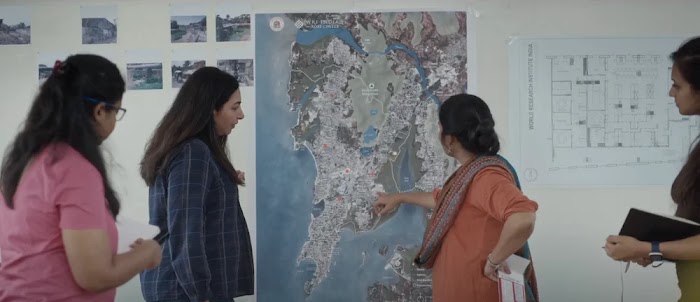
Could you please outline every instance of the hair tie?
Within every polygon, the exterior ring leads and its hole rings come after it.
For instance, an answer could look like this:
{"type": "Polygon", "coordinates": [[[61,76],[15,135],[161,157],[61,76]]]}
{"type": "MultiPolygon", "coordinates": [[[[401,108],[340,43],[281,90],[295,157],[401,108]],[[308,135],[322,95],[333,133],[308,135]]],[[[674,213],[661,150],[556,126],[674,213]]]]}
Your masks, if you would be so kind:
{"type": "Polygon", "coordinates": [[[60,60],[56,60],[54,65],[53,68],[53,72],[57,73],[58,74],[63,74],[63,68],[64,64],[60,60]]]}

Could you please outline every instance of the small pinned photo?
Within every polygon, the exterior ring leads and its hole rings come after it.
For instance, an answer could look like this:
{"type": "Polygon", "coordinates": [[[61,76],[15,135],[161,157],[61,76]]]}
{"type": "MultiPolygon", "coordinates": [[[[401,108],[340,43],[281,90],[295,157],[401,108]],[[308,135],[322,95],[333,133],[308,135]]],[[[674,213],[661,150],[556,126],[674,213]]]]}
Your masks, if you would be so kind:
{"type": "Polygon", "coordinates": [[[161,61],[163,55],[162,51],[151,49],[141,49],[137,50],[130,50],[126,51],[125,60],[126,58],[126,70],[127,90],[158,90],[163,89],[163,65],[161,61]]]}
{"type": "Polygon", "coordinates": [[[148,90],[161,89],[163,88],[162,67],[162,63],[127,63],[127,90],[148,90]]]}
{"type": "Polygon", "coordinates": [[[227,59],[223,60],[217,60],[217,67],[222,70],[236,77],[241,87],[242,86],[254,86],[254,68],[253,59],[227,59]]]}
{"type": "Polygon", "coordinates": [[[81,6],[82,38],[82,44],[113,44],[117,42],[117,6],[113,5],[96,5],[91,6],[81,6]]]}
{"type": "Polygon", "coordinates": [[[201,68],[206,66],[206,59],[207,54],[204,49],[196,48],[195,49],[189,48],[180,48],[171,50],[171,88],[181,88],[188,78],[196,71],[201,68]]]}
{"type": "Polygon", "coordinates": [[[67,52],[40,52],[37,54],[38,76],[39,84],[43,84],[50,75],[52,74],[54,66],[57,60],[63,61],[71,54],[67,52]]]}
{"type": "Polygon", "coordinates": [[[172,73],[172,88],[180,88],[184,83],[194,72],[203,67],[206,66],[206,62],[203,60],[186,60],[182,61],[173,61],[171,69],[172,73]]]}
{"type": "Polygon", "coordinates": [[[251,39],[251,18],[250,9],[236,4],[237,3],[222,3],[217,5],[216,22],[216,42],[223,42],[250,41],[251,39]]]}
{"type": "Polygon", "coordinates": [[[171,7],[170,30],[172,43],[194,43],[207,42],[207,21],[205,8],[202,6],[191,4],[172,4],[171,7]]]}
{"type": "Polygon", "coordinates": [[[0,6],[0,45],[17,45],[30,44],[31,40],[31,10],[29,6],[0,6]]]}

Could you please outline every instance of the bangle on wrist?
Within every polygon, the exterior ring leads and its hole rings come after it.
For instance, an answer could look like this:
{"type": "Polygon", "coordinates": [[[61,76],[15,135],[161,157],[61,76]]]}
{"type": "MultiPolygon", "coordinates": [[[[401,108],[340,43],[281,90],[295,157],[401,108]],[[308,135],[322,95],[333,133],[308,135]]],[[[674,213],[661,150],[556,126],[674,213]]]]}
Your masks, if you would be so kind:
{"type": "Polygon", "coordinates": [[[499,268],[500,266],[500,264],[497,264],[491,261],[490,258],[491,254],[490,253],[487,257],[487,263],[491,266],[495,268],[499,268]]]}

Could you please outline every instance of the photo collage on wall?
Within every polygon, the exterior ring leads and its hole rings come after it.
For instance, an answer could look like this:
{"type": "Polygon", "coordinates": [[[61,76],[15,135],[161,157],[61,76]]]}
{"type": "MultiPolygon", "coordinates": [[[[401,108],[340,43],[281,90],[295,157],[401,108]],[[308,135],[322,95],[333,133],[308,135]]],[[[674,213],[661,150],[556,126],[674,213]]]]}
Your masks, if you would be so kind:
{"type": "MultiPolygon", "coordinates": [[[[209,66],[215,66],[229,73],[237,78],[243,87],[254,86],[254,70],[252,45],[253,37],[250,5],[243,5],[235,3],[219,2],[210,6],[192,3],[173,3],[169,4],[170,62],[164,62],[168,51],[156,49],[134,49],[120,50],[118,46],[123,37],[119,32],[120,5],[112,4],[80,5],[80,53],[90,53],[102,55],[116,63],[123,64],[128,90],[161,90],[165,87],[163,68],[169,63],[171,74],[171,85],[167,88],[177,89],[181,87],[188,77],[201,67],[207,66],[207,49],[213,46],[217,48],[218,56],[216,62],[210,62],[209,66]],[[250,51],[239,51],[250,47],[250,51]],[[191,46],[177,46],[189,43],[191,46]]],[[[2,5],[0,9],[0,47],[14,47],[31,44],[33,6],[29,5],[2,5]]],[[[75,52],[61,49],[41,49],[36,52],[37,79],[40,85],[51,75],[56,60],[63,60],[75,52]]]]}

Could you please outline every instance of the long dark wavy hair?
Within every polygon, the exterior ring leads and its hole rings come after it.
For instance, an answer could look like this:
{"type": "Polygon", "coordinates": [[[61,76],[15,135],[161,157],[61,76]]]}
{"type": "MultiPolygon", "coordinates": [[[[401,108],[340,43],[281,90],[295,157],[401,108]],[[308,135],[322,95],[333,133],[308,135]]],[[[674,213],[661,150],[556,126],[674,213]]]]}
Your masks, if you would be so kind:
{"type": "MultiPolygon", "coordinates": [[[[676,215],[688,219],[700,222],[700,145],[697,143],[689,154],[687,161],[673,183],[671,191],[672,198],[678,206],[676,215]]],[[[700,95],[700,36],[687,41],[676,51],[669,56],[682,76],[690,85],[695,94],[700,95]]]]}
{"type": "Polygon", "coordinates": [[[202,67],[193,73],[182,86],[171,107],[160,122],[145,148],[145,153],[141,163],[141,175],[147,185],[152,187],[157,176],[165,171],[177,147],[191,138],[197,138],[203,141],[210,149],[216,162],[222,167],[237,184],[243,185],[243,180],[238,176],[234,167],[229,158],[226,146],[227,136],[217,136],[213,114],[215,110],[221,110],[222,106],[227,103],[232,94],[239,89],[239,83],[235,77],[215,67],[202,67]]]}
{"type": "MultiPolygon", "coordinates": [[[[122,99],[125,89],[125,83],[117,66],[105,58],[95,55],[79,54],[68,57],[64,62],[57,62],[54,70],[42,85],[30,109],[27,117],[21,129],[7,149],[2,164],[0,175],[0,188],[8,208],[14,208],[14,196],[25,168],[31,160],[49,144],[61,142],[69,145],[83,156],[98,170],[102,177],[108,209],[115,218],[119,214],[120,202],[111,185],[106,172],[105,163],[100,149],[101,139],[96,131],[93,113],[96,103],[85,101],[86,98],[98,100],[107,104],[114,104],[122,99]]],[[[110,106],[106,106],[104,110],[116,110],[110,106]]]]}

